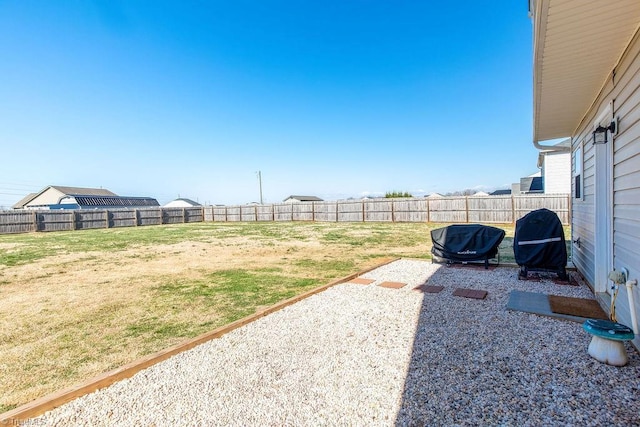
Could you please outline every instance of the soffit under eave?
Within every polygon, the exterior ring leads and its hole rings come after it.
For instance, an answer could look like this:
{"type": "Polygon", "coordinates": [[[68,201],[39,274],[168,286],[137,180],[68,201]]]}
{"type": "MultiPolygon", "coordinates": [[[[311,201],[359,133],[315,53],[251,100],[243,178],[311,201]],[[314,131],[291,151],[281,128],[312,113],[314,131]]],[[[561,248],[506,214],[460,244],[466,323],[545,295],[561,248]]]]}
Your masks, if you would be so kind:
{"type": "Polygon", "coordinates": [[[537,2],[534,17],[534,141],[540,141],[571,136],[579,126],[585,114],[599,94],[637,29],[640,21],[640,2],[625,0],[607,2],[607,6],[594,9],[594,4],[573,0],[542,0],[537,2]]]}

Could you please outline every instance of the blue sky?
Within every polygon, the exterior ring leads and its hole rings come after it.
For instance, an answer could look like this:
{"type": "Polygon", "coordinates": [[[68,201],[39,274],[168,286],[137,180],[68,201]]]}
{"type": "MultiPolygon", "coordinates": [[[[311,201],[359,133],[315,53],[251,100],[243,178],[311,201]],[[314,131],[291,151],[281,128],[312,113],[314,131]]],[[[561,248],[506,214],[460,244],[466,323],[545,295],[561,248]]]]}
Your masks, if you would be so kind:
{"type": "Polygon", "coordinates": [[[306,0],[162,1],[0,0],[0,206],[8,207],[27,194],[51,185],[103,187],[122,195],[155,197],[163,204],[179,196],[214,204],[240,204],[260,200],[257,172],[261,170],[264,202],[279,202],[291,194],[314,195],[330,200],[399,191],[418,195],[475,188],[503,188],[536,171],[537,152],[532,145],[532,58],[531,27],[525,0],[457,1],[382,1],[348,0],[315,2],[306,0]]]}

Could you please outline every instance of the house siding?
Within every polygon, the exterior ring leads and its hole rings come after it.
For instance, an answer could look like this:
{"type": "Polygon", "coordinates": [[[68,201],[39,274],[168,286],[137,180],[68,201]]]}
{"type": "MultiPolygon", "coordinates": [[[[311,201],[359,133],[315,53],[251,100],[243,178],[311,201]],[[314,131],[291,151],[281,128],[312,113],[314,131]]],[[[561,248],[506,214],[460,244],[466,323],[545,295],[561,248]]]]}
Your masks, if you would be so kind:
{"type": "Polygon", "coordinates": [[[55,188],[48,188],[48,189],[31,201],[31,202],[27,203],[26,207],[37,206],[44,206],[59,203],[60,199],[66,195],[55,188]]]}
{"type": "Polygon", "coordinates": [[[547,194],[568,194],[571,190],[571,171],[570,167],[571,161],[571,157],[570,153],[546,153],[544,159],[544,192],[547,194]]]}
{"type": "MultiPolygon", "coordinates": [[[[573,262],[589,283],[595,284],[595,245],[596,241],[595,228],[595,151],[591,135],[593,123],[597,116],[612,101],[614,115],[619,121],[619,130],[612,143],[613,216],[612,221],[613,247],[613,267],[618,270],[628,268],[630,279],[640,279],[640,36],[636,33],[621,61],[596,100],[592,109],[587,112],[572,141],[572,149],[583,143],[584,163],[583,169],[584,179],[584,199],[573,199],[573,239],[580,237],[582,246],[578,249],[574,243],[573,262]]],[[[619,291],[616,307],[618,321],[631,326],[631,321],[626,288],[622,286],[619,291]]],[[[635,287],[634,292],[636,312],[640,312],[640,291],[635,287]]],[[[640,338],[635,338],[634,343],[640,346],[640,338]]]]}

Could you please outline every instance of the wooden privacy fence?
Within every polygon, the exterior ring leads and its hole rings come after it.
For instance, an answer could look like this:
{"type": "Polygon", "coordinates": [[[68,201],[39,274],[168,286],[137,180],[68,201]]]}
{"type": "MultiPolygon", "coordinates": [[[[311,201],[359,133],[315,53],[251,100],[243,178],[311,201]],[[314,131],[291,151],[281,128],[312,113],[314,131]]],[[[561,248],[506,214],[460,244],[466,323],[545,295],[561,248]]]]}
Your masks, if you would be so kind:
{"type": "Polygon", "coordinates": [[[192,208],[166,208],[95,210],[46,210],[32,211],[28,210],[0,212],[0,234],[42,231],[64,231],[88,229],[125,227],[151,225],[196,222],[203,222],[203,210],[201,206],[192,208]]]}
{"type": "Polygon", "coordinates": [[[0,234],[40,231],[58,231],[200,222],[264,222],[303,221],[332,222],[429,222],[452,223],[513,223],[530,211],[545,208],[555,211],[564,225],[570,224],[570,195],[526,195],[520,196],[452,197],[432,198],[346,200],[327,202],[308,202],[288,204],[213,206],[182,208],[156,208],[134,209],[10,211],[0,212],[0,234]]]}
{"type": "Polygon", "coordinates": [[[286,204],[229,206],[208,206],[203,208],[205,221],[225,222],[284,221],[353,222],[430,222],[453,223],[513,223],[530,211],[546,208],[556,212],[563,224],[568,225],[570,221],[570,195],[526,195],[524,196],[511,196],[459,197],[394,199],[345,200],[329,202],[309,202],[286,204]]]}

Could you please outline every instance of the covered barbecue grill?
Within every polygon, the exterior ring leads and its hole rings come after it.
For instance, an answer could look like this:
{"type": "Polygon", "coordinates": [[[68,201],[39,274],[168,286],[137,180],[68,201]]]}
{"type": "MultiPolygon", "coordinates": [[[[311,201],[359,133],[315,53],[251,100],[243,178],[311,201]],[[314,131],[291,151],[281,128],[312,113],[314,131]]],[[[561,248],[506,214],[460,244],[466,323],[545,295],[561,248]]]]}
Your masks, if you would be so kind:
{"type": "Polygon", "coordinates": [[[486,269],[488,266],[488,260],[496,257],[498,253],[498,247],[502,241],[505,235],[504,230],[494,227],[477,224],[458,224],[432,230],[431,235],[433,246],[431,250],[434,262],[463,263],[478,261],[484,261],[486,269]]]}
{"type": "Polygon", "coordinates": [[[516,225],[513,245],[515,260],[520,267],[519,277],[526,278],[529,271],[545,271],[556,272],[561,280],[567,280],[566,268],[567,262],[567,253],[563,228],[560,220],[554,212],[547,209],[540,209],[531,212],[516,221],[516,225]]]}

